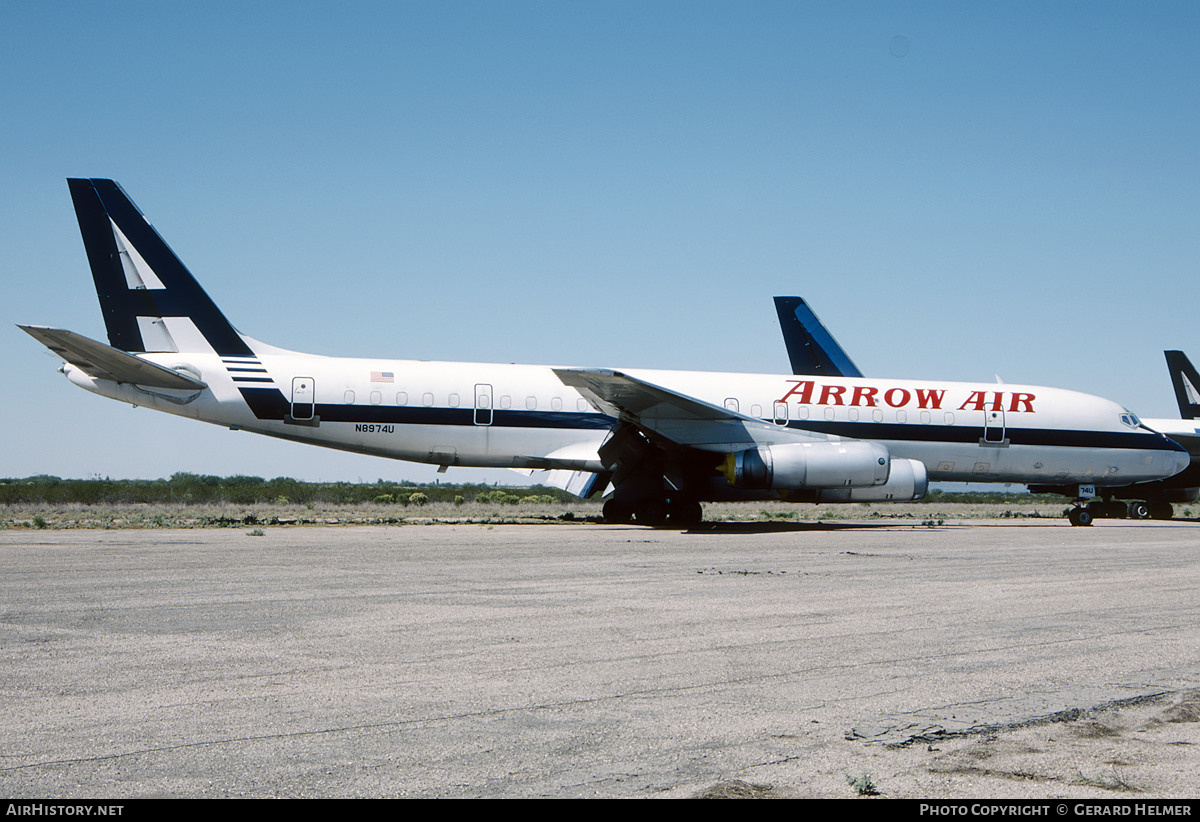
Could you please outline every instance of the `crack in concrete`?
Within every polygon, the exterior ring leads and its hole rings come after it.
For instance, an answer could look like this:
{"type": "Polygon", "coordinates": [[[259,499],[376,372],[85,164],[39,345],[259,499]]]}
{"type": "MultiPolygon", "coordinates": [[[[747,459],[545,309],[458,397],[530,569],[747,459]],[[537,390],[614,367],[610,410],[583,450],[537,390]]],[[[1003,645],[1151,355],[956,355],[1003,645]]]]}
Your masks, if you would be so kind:
{"type": "Polygon", "coordinates": [[[884,726],[876,730],[868,731],[852,728],[845,734],[846,739],[881,744],[893,748],[907,747],[917,743],[929,743],[962,737],[997,734],[1039,725],[1076,721],[1092,713],[1158,701],[1180,693],[1175,691],[1162,691],[1109,701],[1086,708],[1070,708],[1046,714],[1006,722],[974,724],[960,729],[953,729],[940,724],[923,724],[910,722],[902,725],[884,726]]]}

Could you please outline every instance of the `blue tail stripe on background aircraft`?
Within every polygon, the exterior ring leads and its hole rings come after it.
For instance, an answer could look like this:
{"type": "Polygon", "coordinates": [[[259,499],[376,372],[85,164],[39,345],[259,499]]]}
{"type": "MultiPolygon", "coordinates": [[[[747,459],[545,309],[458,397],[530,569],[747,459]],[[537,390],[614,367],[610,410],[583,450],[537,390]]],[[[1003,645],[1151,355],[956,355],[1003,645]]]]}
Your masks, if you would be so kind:
{"type": "Polygon", "coordinates": [[[1181,418],[1189,421],[1200,417],[1200,375],[1184,352],[1177,350],[1164,351],[1181,418]]]}
{"type": "Polygon", "coordinates": [[[774,300],[793,374],[797,374],[860,378],[864,376],[840,345],[819,319],[803,298],[796,296],[776,296],[774,300]]]}
{"type": "MultiPolygon", "coordinates": [[[[1127,516],[1138,518],[1170,519],[1173,515],[1172,503],[1200,500],[1200,393],[1200,375],[1182,351],[1164,351],[1181,419],[1142,419],[1145,426],[1174,440],[1190,453],[1190,464],[1185,470],[1169,478],[1100,490],[1101,499],[1088,504],[1085,511],[1092,516],[1127,516]],[[1129,500],[1116,504],[1114,500],[1129,500]]],[[[848,355],[802,297],[780,296],[774,298],[782,334],[794,373],[809,375],[863,376],[848,355]]],[[[1076,495],[1078,486],[1063,485],[1031,484],[1030,491],[1076,495]]]]}
{"type": "Polygon", "coordinates": [[[973,482],[1048,482],[1113,487],[1171,477],[1189,463],[1186,452],[1167,438],[1143,428],[1127,409],[1100,397],[1048,387],[812,376],[611,369],[316,356],[267,345],[236,330],[115,181],[71,178],[69,186],[108,334],[108,345],[60,328],[20,326],[65,360],[61,370],[74,384],[109,398],[229,427],[311,444],[440,466],[498,467],[565,472],[585,494],[613,488],[603,512],[610,521],[686,525],[702,520],[702,501],[769,499],[839,502],[921,498],[930,479],[973,482]]]}

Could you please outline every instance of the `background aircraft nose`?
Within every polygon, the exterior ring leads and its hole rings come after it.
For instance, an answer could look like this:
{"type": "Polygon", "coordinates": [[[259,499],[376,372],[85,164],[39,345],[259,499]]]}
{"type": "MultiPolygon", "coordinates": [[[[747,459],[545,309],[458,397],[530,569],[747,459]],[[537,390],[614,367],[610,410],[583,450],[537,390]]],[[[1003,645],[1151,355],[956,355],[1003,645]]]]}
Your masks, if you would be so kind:
{"type": "Polygon", "coordinates": [[[1163,458],[1166,470],[1171,472],[1166,476],[1173,476],[1179,473],[1185,469],[1190,465],[1192,458],[1189,452],[1173,440],[1167,438],[1169,443],[1175,447],[1170,451],[1164,453],[1163,458]]]}

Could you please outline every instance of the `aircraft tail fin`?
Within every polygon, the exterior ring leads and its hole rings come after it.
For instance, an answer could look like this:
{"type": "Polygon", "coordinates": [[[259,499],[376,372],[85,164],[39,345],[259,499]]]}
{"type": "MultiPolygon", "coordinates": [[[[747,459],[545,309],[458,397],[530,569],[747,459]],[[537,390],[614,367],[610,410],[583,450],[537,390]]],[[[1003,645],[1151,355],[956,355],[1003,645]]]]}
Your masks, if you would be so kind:
{"type": "Polygon", "coordinates": [[[237,332],[154,228],[116,182],[106,179],[67,179],[105,322],[111,347],[130,353],[212,351],[227,357],[254,356],[245,339],[237,332]]]}
{"type": "Polygon", "coordinates": [[[802,298],[779,296],[774,298],[786,347],[794,374],[851,377],[863,377],[862,373],[820,321],[802,298]]]}
{"type": "Polygon", "coordinates": [[[1183,351],[1164,351],[1181,417],[1187,419],[1200,419],[1200,375],[1183,351]]]}

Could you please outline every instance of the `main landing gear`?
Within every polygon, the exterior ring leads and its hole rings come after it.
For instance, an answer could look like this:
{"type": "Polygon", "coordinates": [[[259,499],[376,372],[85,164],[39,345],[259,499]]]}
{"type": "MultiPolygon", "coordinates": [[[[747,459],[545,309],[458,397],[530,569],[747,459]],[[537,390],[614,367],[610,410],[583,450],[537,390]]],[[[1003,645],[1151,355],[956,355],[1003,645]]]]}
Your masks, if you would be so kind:
{"type": "Polygon", "coordinates": [[[640,500],[636,501],[620,500],[613,498],[604,503],[602,512],[606,523],[632,523],[654,527],[692,527],[701,523],[703,519],[702,505],[697,501],[685,499],[640,500]]]}

